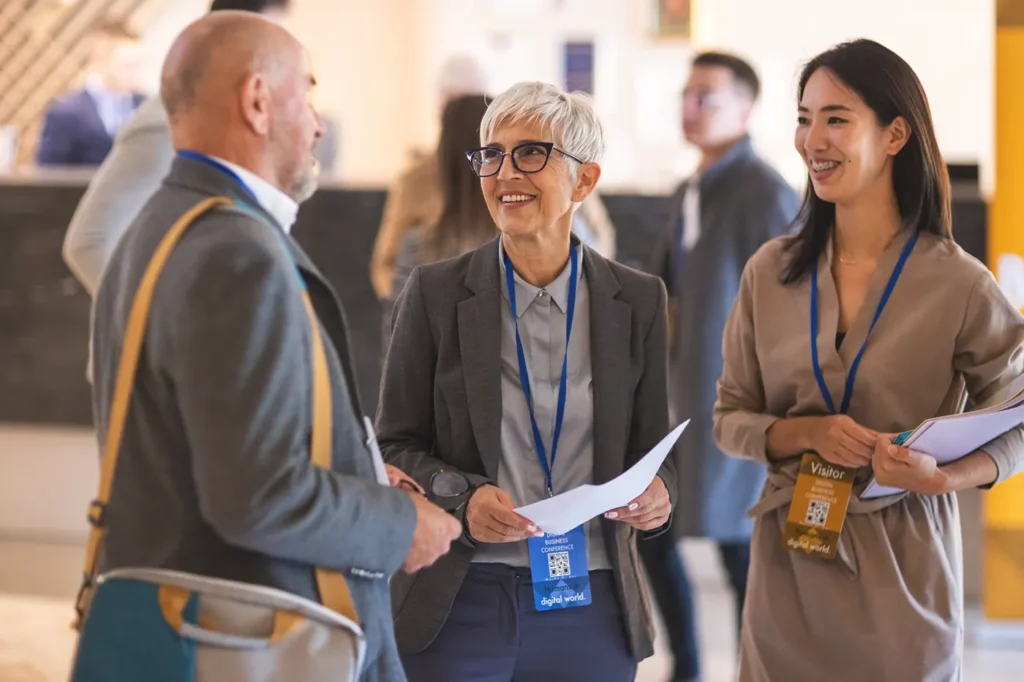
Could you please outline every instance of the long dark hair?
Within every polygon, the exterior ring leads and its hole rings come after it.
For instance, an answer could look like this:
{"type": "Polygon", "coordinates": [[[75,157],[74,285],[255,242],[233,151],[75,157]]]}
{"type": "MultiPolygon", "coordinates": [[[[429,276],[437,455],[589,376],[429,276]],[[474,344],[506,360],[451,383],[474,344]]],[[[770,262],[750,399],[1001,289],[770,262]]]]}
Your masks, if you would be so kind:
{"type": "MultiPolygon", "coordinates": [[[[925,92],[913,69],[899,56],[877,42],[861,39],[838,45],[815,57],[804,67],[799,81],[798,102],[802,99],[807,82],[818,69],[826,69],[857,94],[874,112],[881,126],[889,125],[898,115],[906,120],[911,130],[910,138],[893,159],[893,188],[904,226],[951,239],[951,196],[949,175],[937,143],[929,105],[925,92]]],[[[792,284],[806,277],[826,247],[834,225],[836,211],[835,204],[819,199],[808,177],[806,194],[797,222],[802,226],[799,232],[787,245],[788,258],[781,277],[783,283],[792,284]]]]}
{"type": "Polygon", "coordinates": [[[444,107],[437,157],[442,198],[442,209],[438,221],[430,227],[425,240],[425,255],[431,260],[438,260],[472,250],[495,236],[497,231],[482,194],[479,180],[472,172],[466,158],[466,150],[479,147],[480,124],[489,104],[483,93],[454,98],[444,107]]]}

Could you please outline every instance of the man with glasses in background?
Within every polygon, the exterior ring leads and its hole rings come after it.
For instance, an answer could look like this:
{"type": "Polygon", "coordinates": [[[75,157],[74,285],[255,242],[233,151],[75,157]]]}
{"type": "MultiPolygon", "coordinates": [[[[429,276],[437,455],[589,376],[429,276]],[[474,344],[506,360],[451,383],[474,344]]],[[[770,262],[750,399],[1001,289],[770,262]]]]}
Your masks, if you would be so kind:
{"type": "Polygon", "coordinates": [[[673,680],[699,680],[700,673],[692,590],[675,539],[681,537],[706,537],[715,541],[736,601],[736,625],[739,630],[749,561],[749,541],[753,525],[745,514],[758,498],[766,474],[763,465],[725,456],[716,446],[712,430],[712,412],[722,365],[721,346],[725,323],[736,296],[745,263],[764,242],[785,233],[799,210],[799,197],[783,178],[754,153],[748,126],[761,86],[752,65],[736,56],[716,51],[696,55],[683,95],[683,130],[686,140],[701,151],[701,161],[695,174],[683,182],[672,197],[671,218],[654,253],[652,270],[664,279],[669,292],[670,374],[669,387],[671,422],[693,420],[676,445],[675,456],[680,491],[675,510],[673,532],[638,544],[670,637],[675,663],[673,680]]]}

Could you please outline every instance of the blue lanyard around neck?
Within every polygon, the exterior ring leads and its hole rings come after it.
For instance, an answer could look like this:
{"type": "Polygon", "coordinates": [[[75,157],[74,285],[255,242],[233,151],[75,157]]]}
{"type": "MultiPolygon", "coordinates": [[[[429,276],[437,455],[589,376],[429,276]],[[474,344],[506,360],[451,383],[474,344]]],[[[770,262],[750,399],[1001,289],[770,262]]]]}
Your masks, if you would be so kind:
{"type": "Polygon", "coordinates": [[[180,150],[176,153],[181,157],[191,159],[208,165],[226,174],[236,181],[245,192],[254,200],[258,203],[260,202],[253,191],[238,174],[234,170],[210,156],[189,150],[180,150]]]}
{"type": "MultiPolygon", "coordinates": [[[[864,341],[855,357],[847,375],[841,407],[839,414],[847,414],[852,397],[856,374],[872,332],[891,296],[906,263],[918,239],[916,231],[904,248],[896,265],[888,281],[864,341]]],[[[811,293],[811,345],[812,365],[817,383],[827,406],[833,414],[837,413],[833,399],[825,381],[819,362],[817,343],[819,324],[818,297],[818,266],[816,262],[812,270],[811,293]]]]}
{"type": "Polygon", "coordinates": [[[534,412],[532,395],[525,353],[519,330],[516,301],[514,271],[509,255],[504,253],[504,260],[507,290],[514,324],[521,387],[524,393],[530,417],[535,446],[540,464],[544,472],[549,495],[553,495],[553,482],[552,473],[564,417],[567,388],[567,367],[569,344],[573,322],[577,289],[578,255],[576,248],[570,244],[570,276],[568,305],[566,313],[566,346],[561,371],[556,415],[549,463],[534,412]]]}

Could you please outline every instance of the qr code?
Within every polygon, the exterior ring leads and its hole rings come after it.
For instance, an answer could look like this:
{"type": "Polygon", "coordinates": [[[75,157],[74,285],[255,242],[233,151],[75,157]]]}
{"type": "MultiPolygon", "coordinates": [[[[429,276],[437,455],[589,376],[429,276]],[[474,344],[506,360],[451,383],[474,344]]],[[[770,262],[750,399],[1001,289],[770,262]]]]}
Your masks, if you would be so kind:
{"type": "Polygon", "coordinates": [[[549,577],[554,578],[571,576],[570,560],[568,552],[554,552],[547,555],[548,561],[549,577]]]}
{"type": "Polygon", "coordinates": [[[816,500],[810,500],[805,522],[808,525],[819,527],[824,527],[830,510],[830,503],[816,500]]]}

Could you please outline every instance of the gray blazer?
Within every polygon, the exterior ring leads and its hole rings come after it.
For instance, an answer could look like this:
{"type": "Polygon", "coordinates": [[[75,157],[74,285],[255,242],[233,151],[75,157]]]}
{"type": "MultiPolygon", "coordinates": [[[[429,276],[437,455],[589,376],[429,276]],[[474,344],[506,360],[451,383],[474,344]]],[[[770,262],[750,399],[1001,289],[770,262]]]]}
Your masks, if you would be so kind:
{"type": "Polygon", "coordinates": [[[115,250],[96,297],[94,312],[94,410],[99,434],[105,434],[127,316],[141,276],[157,245],[175,220],[204,197],[227,194],[262,214],[264,221],[236,211],[218,210],[198,220],[170,257],[155,293],[107,517],[108,531],[100,570],[131,566],[165,568],[270,586],[316,599],[313,564],[345,573],[368,640],[367,682],[405,680],[393,635],[387,579],[400,568],[411,542],[417,513],[407,493],[376,484],[351,365],[345,319],[335,294],[307,257],[231,178],[205,163],[179,158],[115,250]],[[333,396],[333,472],[314,467],[309,458],[312,400],[310,330],[300,290],[307,286],[325,338],[333,396]]]}
{"type": "Polygon", "coordinates": [[[726,321],[736,298],[744,265],[763,243],[788,231],[798,211],[801,199],[778,173],[757,156],[748,137],[743,139],[702,173],[700,181],[700,237],[692,251],[680,258],[682,206],[688,183],[684,182],[671,199],[673,210],[656,248],[654,270],[668,283],[673,334],[670,346],[670,400],[673,414],[693,420],[674,449],[681,493],[672,530],[679,536],[705,536],[721,541],[735,541],[750,538],[753,523],[745,513],[758,500],[765,478],[765,468],[757,463],[728,457],[714,444],[712,410],[717,394],[717,382],[723,371],[722,340],[726,321]]]}
{"type": "MultiPolygon", "coordinates": [[[[460,470],[475,484],[496,481],[501,453],[500,308],[503,304],[497,238],[472,253],[415,269],[398,300],[390,349],[384,366],[377,429],[385,460],[405,470],[426,488],[433,473],[442,468],[460,470]]],[[[591,340],[594,406],[594,483],[603,483],[620,474],[656,445],[668,432],[666,321],[666,290],[659,280],[608,260],[584,246],[583,266],[591,294],[591,340]]],[[[446,619],[471,562],[474,550],[465,543],[455,543],[449,555],[414,576],[398,575],[392,583],[396,633],[402,653],[421,652],[433,641],[446,619]]],[[[632,651],[638,661],[653,654],[653,635],[648,597],[640,576],[635,531],[625,524],[602,520],[605,541],[612,563],[632,651]]],[[[669,460],[660,473],[675,501],[674,466],[669,460]]]]}

